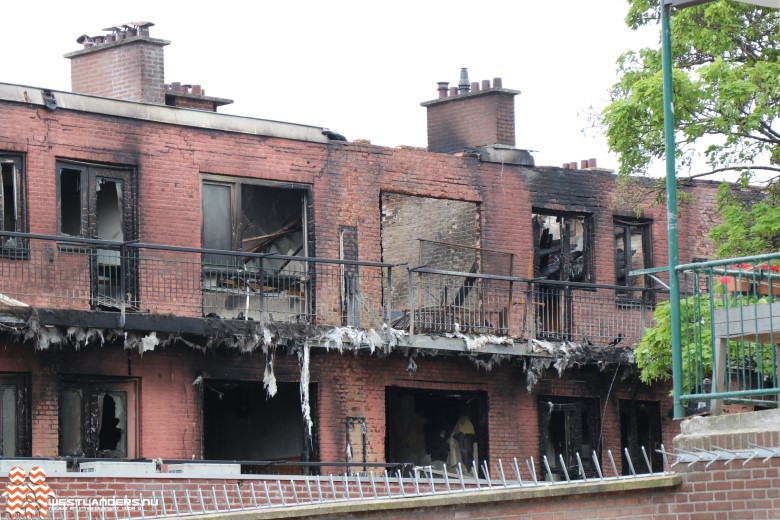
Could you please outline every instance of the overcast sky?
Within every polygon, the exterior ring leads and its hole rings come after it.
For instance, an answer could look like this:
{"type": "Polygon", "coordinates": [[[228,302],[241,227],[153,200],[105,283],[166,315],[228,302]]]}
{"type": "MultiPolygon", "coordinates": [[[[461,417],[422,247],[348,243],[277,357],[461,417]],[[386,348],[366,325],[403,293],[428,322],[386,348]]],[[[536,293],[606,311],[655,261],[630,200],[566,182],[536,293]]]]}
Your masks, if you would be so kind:
{"type": "Polygon", "coordinates": [[[502,77],[504,87],[522,91],[516,99],[517,147],[535,150],[536,165],[555,165],[595,157],[601,167],[617,167],[599,130],[588,130],[591,106],[599,110],[608,102],[608,89],[615,80],[615,59],[627,49],[658,45],[659,33],[657,26],[637,34],[623,24],[627,6],[624,0],[495,1],[491,0],[297,1],[137,1],[108,3],[104,0],[49,3],[5,2],[0,40],[3,66],[2,82],[70,91],[70,63],[62,54],[82,48],[75,40],[81,34],[100,35],[102,28],[130,21],[154,21],[150,36],[172,41],[165,51],[165,80],[202,85],[207,95],[233,99],[235,103],[219,109],[225,113],[328,127],[352,140],[360,138],[385,146],[427,146],[425,110],[419,102],[437,98],[436,81],[458,82],[460,67],[468,67],[471,82],[502,77]]]}

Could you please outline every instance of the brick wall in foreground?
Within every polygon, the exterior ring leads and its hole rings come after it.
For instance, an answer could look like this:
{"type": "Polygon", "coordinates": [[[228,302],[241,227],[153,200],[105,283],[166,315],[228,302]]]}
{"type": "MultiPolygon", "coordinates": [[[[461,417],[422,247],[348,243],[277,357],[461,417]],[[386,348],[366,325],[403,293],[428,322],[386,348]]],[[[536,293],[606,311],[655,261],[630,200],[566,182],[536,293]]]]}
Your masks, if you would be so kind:
{"type": "MultiPolygon", "coordinates": [[[[202,493],[206,512],[213,515],[215,497],[219,511],[225,511],[228,503],[233,510],[258,504],[263,518],[343,518],[384,520],[470,518],[488,520],[497,519],[571,520],[592,519],[678,520],[771,519],[780,518],[780,457],[766,462],[756,458],[743,466],[742,461],[733,462],[728,468],[718,464],[705,468],[705,463],[699,463],[676,474],[617,481],[571,485],[559,484],[542,487],[447,494],[445,486],[440,482],[437,495],[411,499],[400,498],[400,489],[393,487],[394,499],[344,502],[344,488],[337,478],[336,497],[341,502],[320,504],[316,484],[276,477],[244,476],[240,479],[155,477],[141,478],[85,477],[49,477],[47,481],[60,498],[101,498],[116,497],[164,499],[166,511],[174,511],[173,491],[181,510],[187,511],[187,492],[194,512],[201,512],[204,508],[199,499],[202,493]],[[308,506],[310,488],[315,504],[308,506]],[[293,506],[297,498],[302,505],[293,506]],[[281,491],[286,507],[282,507],[281,491]]],[[[324,501],[333,500],[330,484],[326,481],[321,487],[324,501]]],[[[354,484],[348,489],[353,500],[357,500],[360,494],[354,484]]],[[[370,496],[372,492],[369,481],[363,483],[363,495],[370,496]]],[[[237,515],[258,518],[258,512],[247,512],[237,515]]],[[[410,480],[405,492],[412,493],[414,489],[410,480]]],[[[158,503],[158,511],[163,511],[162,503],[158,503]]],[[[140,511],[130,515],[140,517],[140,511]]]]}

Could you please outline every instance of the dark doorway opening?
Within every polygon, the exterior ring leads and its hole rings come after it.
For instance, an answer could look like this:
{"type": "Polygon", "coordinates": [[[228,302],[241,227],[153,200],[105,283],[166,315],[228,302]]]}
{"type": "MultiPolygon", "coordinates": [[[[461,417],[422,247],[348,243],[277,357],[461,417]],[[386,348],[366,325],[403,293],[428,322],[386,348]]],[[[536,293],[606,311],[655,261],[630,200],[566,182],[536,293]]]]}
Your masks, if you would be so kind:
{"type": "MultiPolygon", "coordinates": [[[[309,462],[315,459],[315,439],[307,441],[301,407],[299,385],[295,383],[277,383],[277,394],[269,399],[261,382],[208,380],[204,384],[204,455],[207,460],[275,461],[280,462],[309,462]]],[[[301,466],[285,466],[283,472],[289,474],[301,473],[301,466]]],[[[310,390],[312,407],[316,401],[316,388],[313,384],[310,390]]],[[[259,468],[248,464],[242,471],[253,472],[259,468]]],[[[315,409],[311,414],[316,417],[315,409]]]]}
{"type": "MultiPolygon", "coordinates": [[[[619,400],[621,443],[623,449],[627,448],[636,473],[649,473],[649,469],[641,450],[643,446],[652,466],[653,472],[663,471],[663,462],[662,455],[656,451],[660,446],[662,441],[661,432],[660,402],[654,401],[619,400]]],[[[628,462],[624,457],[622,470],[624,475],[631,474],[628,462]]]]}
{"type": "Polygon", "coordinates": [[[599,457],[599,440],[600,424],[599,401],[595,399],[560,397],[539,397],[540,455],[546,456],[552,475],[546,475],[546,470],[542,464],[543,475],[549,480],[565,480],[564,465],[570,479],[579,479],[583,477],[577,458],[579,453],[586,477],[596,477],[597,473],[593,459],[593,451],[599,457]]]}
{"type": "Polygon", "coordinates": [[[478,467],[488,458],[488,411],[487,394],[483,392],[458,392],[394,388],[386,388],[386,462],[404,462],[422,466],[432,465],[438,471],[445,465],[448,472],[456,472],[458,463],[462,465],[464,473],[472,472],[474,461],[478,467]]]}

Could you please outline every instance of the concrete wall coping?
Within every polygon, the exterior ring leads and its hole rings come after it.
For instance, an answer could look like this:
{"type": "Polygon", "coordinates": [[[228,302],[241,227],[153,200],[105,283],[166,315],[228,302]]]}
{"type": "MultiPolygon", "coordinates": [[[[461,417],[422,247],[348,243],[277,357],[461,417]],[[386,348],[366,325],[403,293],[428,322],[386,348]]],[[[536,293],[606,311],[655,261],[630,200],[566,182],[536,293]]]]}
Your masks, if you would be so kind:
{"type": "Polygon", "coordinates": [[[72,93],[19,85],[0,83],[0,101],[20,103],[30,106],[44,106],[44,92],[52,94],[58,109],[68,110],[161,123],[254,135],[274,137],[327,144],[329,140],[322,134],[323,128],[299,124],[251,118],[206,111],[148,103],[120,100],[103,97],[72,93]]]}
{"type": "Polygon", "coordinates": [[[761,432],[772,431],[780,431],[780,409],[772,409],[745,413],[695,417],[681,421],[681,436],[690,435],[701,435],[730,434],[748,431],[757,431],[761,432]]]}
{"type": "Polygon", "coordinates": [[[563,484],[557,483],[544,486],[487,491],[459,492],[422,497],[369,500],[357,500],[345,502],[276,508],[257,509],[249,511],[206,515],[198,515],[199,519],[255,520],[259,518],[277,519],[286,518],[295,518],[332,515],[339,518],[349,515],[366,512],[397,511],[476,504],[495,503],[570,496],[616,493],[650,489],[672,488],[682,484],[682,476],[674,474],[666,474],[644,477],[604,481],[596,480],[571,484],[563,484]]]}

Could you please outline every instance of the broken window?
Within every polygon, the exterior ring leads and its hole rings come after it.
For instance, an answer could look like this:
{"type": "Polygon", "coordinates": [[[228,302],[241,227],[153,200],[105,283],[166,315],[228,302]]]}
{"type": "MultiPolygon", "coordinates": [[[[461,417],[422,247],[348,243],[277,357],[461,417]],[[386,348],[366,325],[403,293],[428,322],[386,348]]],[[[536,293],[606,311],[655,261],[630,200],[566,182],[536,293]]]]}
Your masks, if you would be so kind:
{"type": "MultiPolygon", "coordinates": [[[[211,460],[231,460],[305,462],[314,460],[316,443],[307,441],[300,399],[300,388],[298,383],[277,383],[277,392],[275,396],[268,398],[261,382],[206,380],[203,384],[204,457],[211,460]]],[[[285,473],[299,470],[296,466],[284,467],[285,473]]],[[[313,385],[310,394],[317,395],[313,385]]],[[[315,405],[317,398],[312,398],[310,402],[315,405]]],[[[252,468],[241,468],[245,471],[252,471],[252,468]]]]}
{"type": "MultiPolygon", "coordinates": [[[[649,473],[642,449],[643,447],[654,472],[663,470],[663,463],[662,454],[655,451],[661,448],[662,439],[661,434],[661,424],[660,403],[656,401],[619,400],[621,443],[622,447],[627,449],[631,458],[636,473],[649,473]]],[[[631,471],[627,461],[624,456],[623,463],[623,475],[630,475],[631,471]]]]}
{"type": "MultiPolygon", "coordinates": [[[[22,157],[0,154],[0,231],[17,232],[27,232],[26,209],[26,193],[24,172],[22,166],[22,157]]],[[[4,257],[15,257],[23,255],[25,242],[17,237],[0,236],[0,253],[4,257]]]]}
{"type": "Polygon", "coordinates": [[[592,274],[590,252],[591,246],[589,217],[585,215],[537,212],[532,215],[532,221],[535,244],[535,275],[551,280],[555,280],[579,282],[590,282],[592,274]]]}
{"type": "Polygon", "coordinates": [[[31,457],[31,432],[29,398],[29,378],[25,375],[18,375],[2,374],[0,378],[0,457],[31,457]]]}
{"type": "Polygon", "coordinates": [[[204,313],[226,318],[259,318],[260,289],[263,293],[263,308],[273,316],[283,319],[307,314],[308,264],[293,258],[308,256],[311,242],[308,223],[309,190],[298,185],[283,185],[255,181],[229,182],[222,178],[209,176],[203,181],[202,200],[202,245],[203,249],[236,250],[254,253],[268,253],[290,257],[286,259],[262,259],[211,253],[203,254],[204,274],[204,313]]]}
{"type": "Polygon", "coordinates": [[[480,466],[488,457],[487,395],[483,392],[454,392],[396,388],[386,388],[386,461],[393,463],[412,463],[419,466],[432,466],[440,476],[443,466],[449,473],[455,473],[459,463],[465,473],[473,472],[473,464],[480,466]]]}
{"type": "MultiPolygon", "coordinates": [[[[547,458],[552,475],[544,475],[549,480],[560,480],[565,479],[561,458],[571,480],[583,477],[579,468],[577,457],[578,452],[587,477],[598,475],[593,460],[593,451],[598,458],[600,450],[598,445],[600,424],[598,399],[555,397],[540,397],[538,401],[540,441],[540,455],[547,458]]],[[[547,472],[543,465],[543,475],[547,472]]]]}
{"type": "MultiPolygon", "coordinates": [[[[59,209],[58,217],[59,233],[64,235],[93,238],[122,243],[133,241],[136,237],[136,218],[134,174],[131,170],[73,163],[57,162],[57,190],[59,209]]],[[[121,300],[133,304],[137,303],[135,263],[128,252],[123,259],[121,245],[89,249],[90,256],[93,304],[98,307],[113,309],[119,308],[121,300]]]]}
{"type": "MultiPolygon", "coordinates": [[[[534,256],[534,276],[550,280],[576,282],[592,282],[591,249],[591,232],[590,217],[586,215],[539,211],[532,215],[532,229],[535,247],[534,256]]],[[[568,339],[573,327],[572,296],[571,289],[560,285],[539,283],[537,287],[535,311],[537,315],[538,333],[540,337],[559,340],[568,339]]]]}
{"type": "MultiPolygon", "coordinates": [[[[644,269],[651,267],[651,222],[647,220],[618,218],[614,219],[616,285],[625,286],[640,289],[648,288],[647,276],[629,276],[629,271],[644,269]]],[[[635,298],[643,298],[643,292],[627,291],[620,293],[624,296],[635,298]]]]}
{"type": "Polygon", "coordinates": [[[137,456],[137,436],[136,381],[132,380],[110,381],[106,380],[82,378],[69,378],[61,381],[59,419],[60,423],[60,456],[120,458],[131,458],[137,456]]]}

